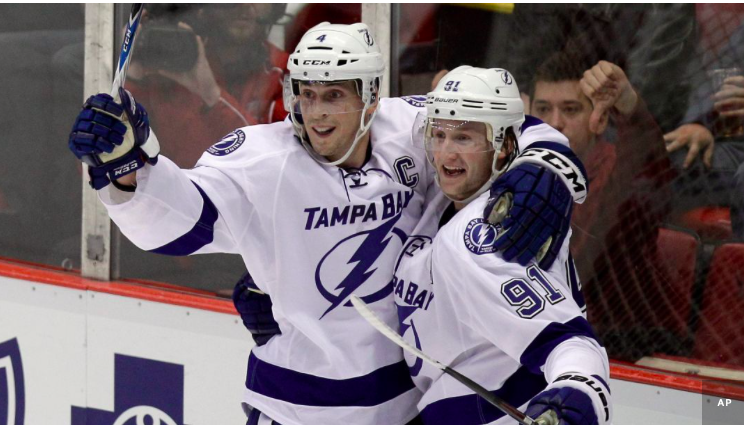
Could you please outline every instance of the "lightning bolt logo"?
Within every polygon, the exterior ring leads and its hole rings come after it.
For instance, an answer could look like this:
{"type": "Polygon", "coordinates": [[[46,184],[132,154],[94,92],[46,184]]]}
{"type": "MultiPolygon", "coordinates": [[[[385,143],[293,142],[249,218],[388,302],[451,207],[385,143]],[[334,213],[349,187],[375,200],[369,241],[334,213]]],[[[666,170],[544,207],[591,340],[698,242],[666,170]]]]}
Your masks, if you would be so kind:
{"type": "MultiPolygon", "coordinates": [[[[394,226],[400,218],[400,213],[375,229],[353,235],[343,240],[324,256],[316,269],[315,278],[317,287],[320,292],[331,304],[323,314],[320,319],[343,303],[350,305],[347,298],[371,277],[378,268],[371,268],[385,250],[393,236],[390,230],[397,234],[394,226]],[[338,295],[329,292],[323,285],[320,274],[321,268],[326,258],[337,248],[350,239],[359,237],[366,234],[365,239],[351,257],[347,264],[356,264],[344,279],[334,288],[341,291],[338,295]]],[[[373,302],[383,298],[392,292],[392,282],[372,295],[361,298],[366,302],[373,302]]],[[[405,234],[401,238],[405,240],[405,234]]]]}

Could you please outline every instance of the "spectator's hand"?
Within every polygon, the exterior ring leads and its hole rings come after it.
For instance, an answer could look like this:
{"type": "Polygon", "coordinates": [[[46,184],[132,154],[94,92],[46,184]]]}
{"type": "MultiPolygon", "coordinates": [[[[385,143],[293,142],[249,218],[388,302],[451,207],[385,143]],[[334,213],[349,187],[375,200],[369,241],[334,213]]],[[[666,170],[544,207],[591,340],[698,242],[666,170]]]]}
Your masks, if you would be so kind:
{"type": "Polygon", "coordinates": [[[720,91],[713,95],[714,105],[714,109],[719,112],[720,116],[725,117],[744,117],[744,76],[736,76],[725,79],[720,91]]]}
{"type": "Polygon", "coordinates": [[[667,144],[667,152],[672,152],[684,147],[688,147],[688,153],[683,164],[683,168],[686,169],[693,163],[698,154],[702,151],[702,161],[706,168],[710,169],[715,144],[713,135],[707,128],[699,124],[694,123],[690,124],[685,124],[673,131],[664,135],[664,140],[667,144]]]}
{"type": "MultiPolygon", "coordinates": [[[[204,43],[201,37],[196,35],[198,50],[198,55],[196,64],[193,69],[183,73],[164,70],[158,70],[159,74],[173,80],[187,88],[191,92],[201,97],[205,104],[209,107],[214,106],[219,100],[221,93],[221,89],[217,83],[206,56],[204,43]]],[[[179,27],[190,30],[192,28],[183,23],[179,23],[179,27]]]]}
{"type": "Polygon", "coordinates": [[[584,72],[584,76],[580,81],[580,85],[585,95],[592,101],[594,109],[589,122],[590,130],[596,134],[599,129],[602,116],[614,107],[623,115],[628,115],[633,112],[637,104],[638,96],[623,70],[615,64],[605,61],[600,61],[590,69],[584,72]]]}

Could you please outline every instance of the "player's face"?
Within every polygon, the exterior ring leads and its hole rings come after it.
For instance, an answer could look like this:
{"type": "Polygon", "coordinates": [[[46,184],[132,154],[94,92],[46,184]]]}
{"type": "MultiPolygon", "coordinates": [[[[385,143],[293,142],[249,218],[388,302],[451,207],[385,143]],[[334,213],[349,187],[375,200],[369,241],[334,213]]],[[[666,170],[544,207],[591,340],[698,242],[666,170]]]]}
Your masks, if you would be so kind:
{"type": "Polygon", "coordinates": [[[486,125],[478,122],[466,122],[450,120],[437,120],[431,131],[431,137],[427,147],[433,154],[433,160],[441,189],[450,199],[459,200],[465,200],[481,188],[491,175],[491,170],[494,152],[486,134],[486,125]]]}
{"type": "Polygon", "coordinates": [[[302,117],[311,145],[316,152],[331,161],[337,160],[343,157],[353,142],[360,124],[360,120],[364,105],[357,91],[354,81],[346,81],[338,84],[301,84],[299,100],[302,117]]]}
{"type": "Polygon", "coordinates": [[[534,96],[531,106],[531,113],[560,132],[568,138],[571,147],[579,157],[584,158],[592,146],[597,136],[589,130],[589,122],[593,109],[591,102],[583,93],[578,81],[546,82],[541,81],[536,84],[534,96]]]}

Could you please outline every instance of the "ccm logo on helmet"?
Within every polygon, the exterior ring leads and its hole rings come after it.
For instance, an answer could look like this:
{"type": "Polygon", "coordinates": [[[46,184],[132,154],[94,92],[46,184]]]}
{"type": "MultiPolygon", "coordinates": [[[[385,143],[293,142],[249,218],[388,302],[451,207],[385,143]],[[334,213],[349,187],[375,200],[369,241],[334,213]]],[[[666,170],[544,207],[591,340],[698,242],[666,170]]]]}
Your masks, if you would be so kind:
{"type": "Polygon", "coordinates": [[[330,65],[332,61],[328,60],[304,60],[303,63],[303,65],[330,65]]]}

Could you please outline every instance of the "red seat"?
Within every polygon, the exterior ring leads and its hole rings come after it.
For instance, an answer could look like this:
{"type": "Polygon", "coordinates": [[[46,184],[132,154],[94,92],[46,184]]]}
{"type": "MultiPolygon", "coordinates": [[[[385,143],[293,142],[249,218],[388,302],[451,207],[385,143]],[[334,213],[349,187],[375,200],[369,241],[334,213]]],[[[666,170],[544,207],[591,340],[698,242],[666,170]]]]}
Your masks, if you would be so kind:
{"type": "Polygon", "coordinates": [[[730,211],[729,207],[720,207],[711,206],[707,207],[702,207],[694,209],[685,213],[680,217],[679,225],[692,229],[704,239],[723,240],[727,240],[731,238],[732,234],[730,211]]]}
{"type": "Polygon", "coordinates": [[[692,309],[693,289],[695,285],[697,260],[701,245],[699,238],[695,234],[667,228],[659,228],[656,244],[646,248],[634,246],[616,246],[610,250],[610,255],[627,250],[642,250],[641,254],[648,260],[640,264],[627,264],[626,258],[618,254],[617,266],[595,283],[600,287],[594,287],[593,298],[588,298],[589,320],[602,336],[614,355],[633,360],[657,352],[672,354],[682,354],[690,350],[691,335],[689,325],[692,309]]]}
{"type": "Polygon", "coordinates": [[[704,292],[703,304],[693,352],[695,357],[704,360],[721,362],[744,367],[744,243],[736,244],[726,244],[718,247],[714,253],[704,292]]]}
{"type": "Polygon", "coordinates": [[[701,241],[693,234],[667,228],[660,228],[657,242],[658,258],[660,269],[663,273],[664,281],[655,283],[654,288],[659,294],[648,294],[658,296],[659,302],[655,317],[656,322],[648,325],[664,328],[683,338],[689,336],[688,327],[691,311],[693,288],[695,283],[697,259],[701,241]]]}

